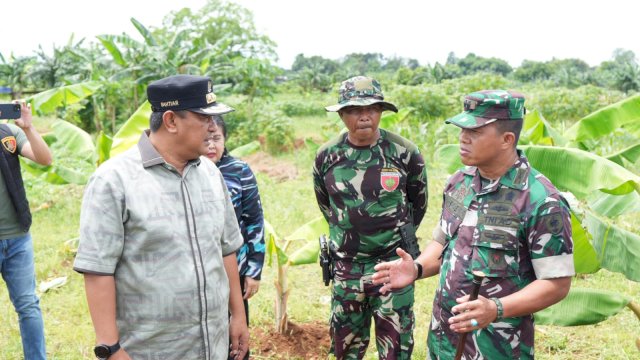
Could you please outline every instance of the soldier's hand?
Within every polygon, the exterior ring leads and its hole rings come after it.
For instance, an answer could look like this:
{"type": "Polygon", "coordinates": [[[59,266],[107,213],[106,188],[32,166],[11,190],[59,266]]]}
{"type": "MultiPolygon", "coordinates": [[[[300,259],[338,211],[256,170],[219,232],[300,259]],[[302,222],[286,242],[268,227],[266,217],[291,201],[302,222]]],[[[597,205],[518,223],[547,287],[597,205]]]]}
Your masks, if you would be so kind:
{"type": "Polygon", "coordinates": [[[417,273],[412,256],[400,248],[395,251],[401,258],[390,262],[385,262],[378,264],[373,268],[377,271],[372,276],[373,283],[377,285],[383,284],[380,290],[381,294],[385,294],[393,289],[402,288],[412,284],[416,277],[417,273]]]}
{"type": "Polygon", "coordinates": [[[478,299],[472,301],[468,301],[470,295],[468,295],[455,299],[459,303],[452,308],[452,312],[459,315],[454,316],[449,319],[450,329],[458,333],[470,332],[471,331],[486,327],[497,318],[497,308],[494,302],[482,296],[478,296],[478,299]]]}

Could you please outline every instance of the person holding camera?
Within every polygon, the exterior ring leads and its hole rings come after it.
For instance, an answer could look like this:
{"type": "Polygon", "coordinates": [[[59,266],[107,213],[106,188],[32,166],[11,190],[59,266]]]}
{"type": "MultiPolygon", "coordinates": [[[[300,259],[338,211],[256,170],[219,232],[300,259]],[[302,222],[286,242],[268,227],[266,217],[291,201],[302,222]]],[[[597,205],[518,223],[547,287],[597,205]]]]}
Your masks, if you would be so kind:
{"type": "Polygon", "coordinates": [[[321,211],[330,226],[329,249],[334,267],[330,322],[331,350],[338,359],[360,359],[364,356],[370,340],[371,319],[375,321],[376,343],[379,359],[410,359],[413,347],[414,310],[414,289],[412,284],[387,294],[378,293],[380,286],[372,283],[373,268],[378,262],[397,259],[396,248],[401,247],[417,255],[417,241],[414,230],[420,225],[427,208],[427,177],[424,160],[416,145],[403,137],[378,127],[383,110],[398,111],[395,105],[384,100],[380,84],[370,77],[356,76],[343,82],[339,90],[339,104],[326,107],[327,111],[337,111],[348,131],[338,135],[320,148],[316,156],[313,173],[315,195],[321,211]]]}
{"type": "MultiPolygon", "coordinates": [[[[2,145],[0,151],[0,269],[8,290],[10,299],[18,315],[24,356],[28,360],[46,359],[44,325],[38,297],[35,292],[35,269],[32,237],[29,232],[32,220],[21,173],[19,155],[45,166],[52,164],[52,155],[47,145],[32,123],[31,106],[21,101],[19,116],[14,123],[0,124],[0,141],[2,145]]],[[[0,113],[0,120],[5,116],[0,113]]]]}

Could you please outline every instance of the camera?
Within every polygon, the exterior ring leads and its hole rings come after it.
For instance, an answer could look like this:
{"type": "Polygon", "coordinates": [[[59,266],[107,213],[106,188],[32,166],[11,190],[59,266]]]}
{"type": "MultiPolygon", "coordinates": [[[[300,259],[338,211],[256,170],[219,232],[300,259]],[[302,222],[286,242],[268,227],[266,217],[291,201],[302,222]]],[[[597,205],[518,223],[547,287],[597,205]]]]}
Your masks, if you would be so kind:
{"type": "Polygon", "coordinates": [[[20,104],[12,103],[8,103],[10,104],[0,104],[0,119],[17,119],[21,117],[21,108],[20,104]]]}

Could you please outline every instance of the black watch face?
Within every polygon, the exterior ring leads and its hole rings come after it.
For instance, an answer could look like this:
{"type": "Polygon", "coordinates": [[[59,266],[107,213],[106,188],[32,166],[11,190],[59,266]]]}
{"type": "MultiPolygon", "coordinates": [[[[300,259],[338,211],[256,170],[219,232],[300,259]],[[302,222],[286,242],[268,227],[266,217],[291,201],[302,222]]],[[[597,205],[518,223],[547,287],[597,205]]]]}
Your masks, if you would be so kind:
{"type": "Polygon", "coordinates": [[[111,354],[110,350],[107,346],[103,345],[99,345],[95,347],[94,348],[94,352],[95,356],[99,358],[104,359],[108,358],[111,354]]]}

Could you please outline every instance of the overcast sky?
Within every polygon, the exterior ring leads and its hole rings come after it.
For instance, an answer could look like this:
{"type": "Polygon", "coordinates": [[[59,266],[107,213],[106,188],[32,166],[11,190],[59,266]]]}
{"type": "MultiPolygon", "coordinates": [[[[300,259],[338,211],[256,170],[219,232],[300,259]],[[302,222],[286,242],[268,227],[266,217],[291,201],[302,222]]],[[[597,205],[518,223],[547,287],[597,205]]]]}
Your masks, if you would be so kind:
{"type": "MultiPolygon", "coordinates": [[[[579,58],[594,66],[610,58],[616,48],[629,49],[640,57],[640,22],[637,18],[640,3],[632,0],[584,1],[541,0],[522,1],[512,0],[483,1],[369,0],[235,0],[253,12],[257,28],[276,42],[280,65],[289,68],[298,53],[336,59],[352,52],[378,52],[385,55],[415,58],[422,64],[444,62],[451,50],[460,58],[473,51],[477,56],[501,58],[518,67],[524,59],[544,61],[554,58],[579,58]]],[[[201,8],[207,0],[114,0],[106,1],[84,0],[9,0],[2,3],[0,51],[6,59],[11,52],[17,55],[31,55],[40,43],[49,53],[53,44],[64,45],[73,32],[76,40],[84,37],[93,42],[98,34],[138,33],[129,20],[133,16],[147,26],[160,26],[165,15],[182,7],[201,8]]]]}

